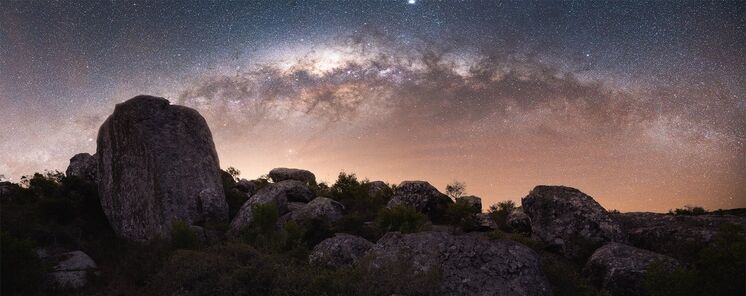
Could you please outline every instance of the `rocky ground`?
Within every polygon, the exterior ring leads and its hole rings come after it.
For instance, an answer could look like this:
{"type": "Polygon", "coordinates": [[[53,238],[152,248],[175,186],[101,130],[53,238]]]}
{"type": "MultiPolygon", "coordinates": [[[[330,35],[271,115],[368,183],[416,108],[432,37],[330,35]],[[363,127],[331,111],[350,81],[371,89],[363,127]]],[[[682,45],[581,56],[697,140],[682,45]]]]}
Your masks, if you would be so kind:
{"type": "Polygon", "coordinates": [[[484,212],[480,197],[466,196],[454,200],[425,181],[405,181],[393,186],[380,181],[358,180],[354,175],[342,174],[334,184],[318,183],[312,171],[290,168],[275,168],[264,179],[248,180],[221,170],[209,128],[197,112],[156,97],[140,96],[118,105],[100,129],[96,154],[75,154],[65,174],[49,172],[24,179],[20,184],[0,182],[0,201],[2,205],[2,295],[68,294],[73,295],[566,295],[744,295],[744,216],[738,211],[689,215],[609,212],[581,190],[563,186],[537,186],[521,199],[520,206],[505,205],[484,212]]]}

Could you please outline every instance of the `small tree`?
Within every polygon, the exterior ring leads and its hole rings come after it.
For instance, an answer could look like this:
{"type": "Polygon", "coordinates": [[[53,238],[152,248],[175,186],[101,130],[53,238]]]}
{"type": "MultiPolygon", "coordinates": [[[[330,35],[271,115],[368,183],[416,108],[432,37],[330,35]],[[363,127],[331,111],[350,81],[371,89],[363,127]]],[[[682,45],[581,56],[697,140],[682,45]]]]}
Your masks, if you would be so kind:
{"type": "Polygon", "coordinates": [[[240,170],[239,170],[234,167],[231,166],[226,169],[226,172],[231,175],[234,179],[234,180],[238,181],[241,173],[240,170]]]}
{"type": "Polygon", "coordinates": [[[490,206],[488,213],[489,215],[498,226],[499,228],[503,229],[507,229],[506,221],[508,216],[515,208],[515,203],[511,200],[506,200],[490,206]]]}
{"type": "Polygon", "coordinates": [[[461,197],[465,192],[465,187],[466,187],[465,183],[457,181],[453,181],[453,182],[447,185],[446,188],[446,194],[454,201],[461,197]]]}

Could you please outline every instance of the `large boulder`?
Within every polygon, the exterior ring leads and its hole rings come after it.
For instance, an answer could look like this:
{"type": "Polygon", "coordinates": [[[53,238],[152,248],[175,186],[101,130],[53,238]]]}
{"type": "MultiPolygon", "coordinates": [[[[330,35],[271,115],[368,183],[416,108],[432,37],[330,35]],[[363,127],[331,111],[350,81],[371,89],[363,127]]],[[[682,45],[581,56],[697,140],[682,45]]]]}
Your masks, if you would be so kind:
{"type": "Polygon", "coordinates": [[[80,178],[85,180],[92,181],[96,182],[97,168],[97,160],[95,155],[91,155],[88,153],[79,153],[74,156],[70,159],[70,163],[66,170],[66,176],[72,176],[80,178]]]}
{"type": "Polygon", "coordinates": [[[171,105],[167,99],[148,96],[138,96],[116,106],[114,111],[100,127],[97,140],[98,186],[102,207],[114,230],[118,235],[127,239],[140,241],[169,236],[172,223],[179,221],[192,225],[199,225],[209,222],[225,222],[229,216],[220,174],[219,162],[210,131],[205,120],[197,111],[183,106],[171,105]]]}
{"type": "Polygon", "coordinates": [[[367,183],[369,196],[373,197],[378,196],[386,195],[391,193],[391,187],[388,186],[385,182],[381,181],[372,181],[367,183]]]}
{"type": "Polygon", "coordinates": [[[562,186],[537,186],[527,196],[522,199],[522,209],[531,221],[532,234],[568,258],[577,259],[589,256],[595,249],[608,242],[625,242],[625,237],[621,227],[609,214],[606,210],[591,197],[574,188],[562,186]]]}
{"type": "Polygon", "coordinates": [[[429,183],[425,181],[404,181],[397,186],[393,196],[386,206],[389,208],[400,206],[406,206],[411,207],[429,216],[433,222],[443,222],[439,220],[444,213],[449,204],[453,202],[448,196],[440,192],[433,186],[429,183]]]}
{"type": "Polygon", "coordinates": [[[280,216],[289,212],[288,205],[288,201],[307,201],[313,198],[314,194],[303,182],[292,180],[287,180],[276,183],[272,183],[265,186],[255,194],[246,202],[242,205],[237,214],[233,219],[231,223],[231,231],[234,235],[242,228],[249,225],[253,220],[253,210],[256,205],[262,205],[274,203],[277,208],[280,216]]]}
{"type": "Polygon", "coordinates": [[[338,233],[333,237],[326,239],[314,247],[309,256],[309,263],[314,264],[331,267],[338,267],[351,265],[357,263],[359,259],[363,257],[374,244],[363,238],[348,234],[338,233]]]}
{"type": "Polygon", "coordinates": [[[696,216],[674,215],[644,212],[616,213],[612,216],[620,222],[628,237],[630,243],[636,247],[650,250],[671,256],[684,261],[691,261],[695,259],[697,253],[715,239],[721,227],[725,224],[741,225],[742,229],[746,229],[746,218],[732,215],[702,215],[696,216]]]}
{"type": "Polygon", "coordinates": [[[342,218],[344,209],[344,206],[340,203],[329,198],[323,197],[318,197],[296,210],[292,212],[291,220],[302,223],[304,221],[317,220],[329,224],[333,223],[342,218]]]}
{"type": "Polygon", "coordinates": [[[276,168],[269,171],[269,176],[273,182],[279,182],[287,180],[294,180],[303,182],[307,184],[316,184],[315,176],[313,173],[307,170],[292,168],[276,168]]]}
{"type": "Polygon", "coordinates": [[[402,234],[395,232],[387,234],[372,247],[368,254],[371,258],[370,268],[380,268],[390,264],[411,264],[413,274],[421,274],[433,271],[440,275],[439,295],[552,295],[551,288],[541,269],[540,258],[533,250],[521,244],[507,240],[486,240],[475,236],[467,235],[455,236],[445,232],[425,232],[410,234],[402,234]]]}
{"type": "Polygon", "coordinates": [[[97,265],[88,255],[81,251],[75,251],[71,252],[65,253],[58,257],[58,263],[54,266],[53,270],[49,275],[53,285],[58,288],[75,289],[82,288],[87,284],[89,275],[93,275],[97,273],[97,265]]]}
{"type": "Polygon", "coordinates": [[[661,268],[667,269],[672,272],[679,264],[675,259],[667,256],[619,243],[608,243],[594,252],[587,262],[583,270],[583,274],[594,284],[609,291],[614,295],[619,296],[637,296],[648,295],[645,290],[644,285],[645,274],[652,264],[659,264],[661,268]]]}

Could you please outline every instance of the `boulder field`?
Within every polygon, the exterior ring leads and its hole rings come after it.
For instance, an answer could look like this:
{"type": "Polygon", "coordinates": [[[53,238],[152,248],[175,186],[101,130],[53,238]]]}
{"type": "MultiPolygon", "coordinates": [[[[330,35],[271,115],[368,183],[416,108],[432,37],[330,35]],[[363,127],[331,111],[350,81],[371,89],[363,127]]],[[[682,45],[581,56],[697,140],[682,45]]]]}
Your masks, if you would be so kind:
{"type": "MultiPolygon", "coordinates": [[[[515,233],[538,243],[525,245],[509,239],[490,239],[478,233],[458,233],[450,231],[435,231],[453,200],[426,181],[404,181],[394,188],[381,181],[372,181],[366,189],[371,197],[388,196],[386,208],[409,207],[429,217],[433,224],[429,231],[410,233],[388,232],[375,242],[348,233],[339,233],[316,244],[308,257],[309,263],[334,268],[361,264],[373,274],[391,264],[410,264],[413,274],[437,272],[440,278],[436,293],[446,295],[553,295],[552,288],[542,268],[542,257],[537,252],[552,252],[575,262],[584,262],[583,276],[596,286],[618,295],[646,295],[641,282],[650,264],[662,264],[672,269],[686,263],[691,254],[682,252],[681,245],[700,250],[714,238],[720,226],[727,223],[746,226],[742,217],[724,215],[687,217],[650,213],[610,213],[590,196],[572,187],[538,185],[521,200],[521,207],[508,212],[506,222],[515,233]]],[[[117,106],[99,129],[96,154],[80,153],[71,158],[66,174],[97,183],[102,208],[116,235],[131,241],[146,241],[156,238],[168,238],[174,222],[182,222],[201,233],[202,241],[219,241],[223,235],[214,236],[202,227],[214,223],[228,225],[227,238],[235,238],[241,230],[252,223],[257,206],[272,204],[278,211],[278,229],[291,220],[299,224],[314,220],[333,226],[348,211],[342,203],[319,195],[315,174],[305,169],[277,168],[270,171],[264,183],[239,179],[229,188],[244,197],[233,209],[238,209],[232,221],[228,220],[228,206],[217,155],[209,127],[198,111],[186,107],[171,105],[167,99],[149,96],[137,96],[117,106]]],[[[83,252],[66,253],[54,270],[53,278],[62,285],[77,287],[85,285],[85,274],[96,271],[96,263],[83,252]]],[[[478,213],[479,231],[499,231],[495,221],[487,213],[478,213]]],[[[465,195],[463,201],[481,212],[481,198],[465,195]]],[[[14,188],[0,182],[0,198],[8,195],[14,188]]]]}

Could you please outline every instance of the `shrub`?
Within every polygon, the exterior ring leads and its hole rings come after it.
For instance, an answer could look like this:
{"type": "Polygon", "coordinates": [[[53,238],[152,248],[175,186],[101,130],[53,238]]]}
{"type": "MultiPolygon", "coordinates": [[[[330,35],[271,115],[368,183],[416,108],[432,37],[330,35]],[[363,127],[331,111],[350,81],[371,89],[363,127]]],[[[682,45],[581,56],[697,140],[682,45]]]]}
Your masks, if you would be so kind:
{"type": "Polygon", "coordinates": [[[680,208],[674,209],[669,211],[669,214],[674,215],[686,215],[693,216],[707,214],[707,212],[703,207],[695,206],[685,206],[684,208],[680,208]]]}
{"type": "Polygon", "coordinates": [[[466,186],[465,183],[457,181],[453,181],[453,182],[447,185],[446,188],[446,195],[448,195],[454,201],[461,197],[464,194],[466,186]]]}
{"type": "Polygon", "coordinates": [[[16,238],[3,231],[0,235],[0,258],[2,285],[2,295],[36,295],[40,293],[40,288],[43,282],[44,269],[35,251],[35,244],[29,240],[16,238]]]}
{"type": "Polygon", "coordinates": [[[425,225],[428,221],[427,216],[417,211],[413,208],[404,206],[397,206],[389,209],[385,208],[380,211],[376,221],[376,223],[383,232],[395,231],[399,231],[403,233],[410,233],[417,232],[423,229],[425,225]]]}
{"type": "Polygon", "coordinates": [[[506,200],[493,205],[489,207],[488,213],[489,217],[498,225],[498,228],[504,231],[513,231],[506,222],[508,216],[515,208],[515,203],[511,200],[506,200]]]}
{"type": "Polygon", "coordinates": [[[449,219],[451,225],[458,227],[464,231],[470,231],[476,229],[480,226],[480,221],[478,216],[477,216],[480,212],[480,210],[469,204],[465,200],[457,199],[455,203],[449,204],[447,211],[447,215],[449,219]]]}
{"type": "Polygon", "coordinates": [[[171,235],[171,244],[174,249],[195,249],[198,247],[199,243],[198,237],[188,224],[180,221],[179,221],[172,224],[171,235]]]}
{"type": "Polygon", "coordinates": [[[559,296],[592,296],[599,295],[599,291],[588,282],[579,272],[580,267],[574,263],[558,255],[546,252],[542,252],[541,257],[542,269],[553,288],[554,295],[559,296]]]}

